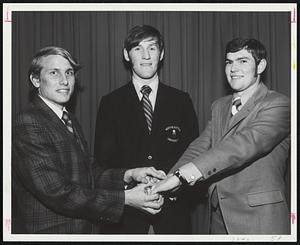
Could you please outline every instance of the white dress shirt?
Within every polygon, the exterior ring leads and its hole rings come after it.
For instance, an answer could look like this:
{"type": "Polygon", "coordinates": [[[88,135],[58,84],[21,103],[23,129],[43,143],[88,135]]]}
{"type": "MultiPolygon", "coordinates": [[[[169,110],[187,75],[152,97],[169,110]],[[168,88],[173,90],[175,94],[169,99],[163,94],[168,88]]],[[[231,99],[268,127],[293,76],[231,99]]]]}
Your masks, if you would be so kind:
{"type": "Polygon", "coordinates": [[[39,96],[50,108],[59,118],[63,123],[64,121],[62,119],[63,111],[66,111],[67,112],[66,108],[64,107],[61,108],[61,107],[55,104],[49,100],[43,97],[39,94],[39,96]]]}
{"type": "Polygon", "coordinates": [[[144,85],[148,85],[152,90],[150,94],[149,95],[149,99],[151,103],[153,111],[154,111],[156,98],[157,94],[159,80],[157,74],[149,81],[145,82],[137,79],[138,78],[132,77],[132,81],[135,88],[135,89],[140,101],[142,100],[143,95],[140,90],[144,85]]]}

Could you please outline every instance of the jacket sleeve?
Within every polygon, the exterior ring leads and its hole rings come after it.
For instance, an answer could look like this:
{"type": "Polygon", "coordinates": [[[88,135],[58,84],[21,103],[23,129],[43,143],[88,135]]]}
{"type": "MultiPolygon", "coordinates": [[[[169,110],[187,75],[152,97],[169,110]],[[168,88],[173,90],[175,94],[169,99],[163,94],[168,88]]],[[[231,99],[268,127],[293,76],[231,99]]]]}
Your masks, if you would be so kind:
{"type": "Polygon", "coordinates": [[[169,173],[173,173],[175,170],[188,163],[193,161],[195,158],[199,157],[200,154],[208,150],[211,146],[211,141],[212,143],[211,136],[211,121],[209,121],[205,129],[200,135],[200,136],[193,141],[188,147],[180,158],[177,162],[172,168],[169,172],[169,173]]]}
{"type": "MultiPolygon", "coordinates": [[[[87,174],[87,172],[81,174],[80,170],[68,169],[63,161],[76,161],[75,155],[68,151],[64,152],[65,147],[67,147],[65,142],[53,142],[47,128],[33,116],[23,115],[18,118],[13,129],[12,160],[13,169],[24,186],[34,197],[46,207],[59,214],[72,217],[95,220],[99,220],[100,217],[109,217],[111,221],[117,222],[122,214],[124,205],[124,191],[102,189],[100,185],[98,189],[93,189],[86,185],[81,185],[68,176],[66,171],[73,171],[73,175],[87,174]]],[[[76,166],[71,163],[67,165],[72,168],[76,166]]],[[[90,178],[87,175],[82,178],[90,178]]]]}
{"type": "MultiPolygon", "coordinates": [[[[255,118],[251,121],[242,129],[222,140],[213,147],[202,153],[191,161],[195,164],[206,179],[216,174],[235,169],[245,165],[249,164],[271,152],[274,147],[276,146],[290,134],[290,100],[281,96],[271,100],[262,102],[255,118]]],[[[191,148],[197,148],[197,142],[196,140],[191,148]]],[[[188,153],[192,150],[188,149],[188,153]]]]}

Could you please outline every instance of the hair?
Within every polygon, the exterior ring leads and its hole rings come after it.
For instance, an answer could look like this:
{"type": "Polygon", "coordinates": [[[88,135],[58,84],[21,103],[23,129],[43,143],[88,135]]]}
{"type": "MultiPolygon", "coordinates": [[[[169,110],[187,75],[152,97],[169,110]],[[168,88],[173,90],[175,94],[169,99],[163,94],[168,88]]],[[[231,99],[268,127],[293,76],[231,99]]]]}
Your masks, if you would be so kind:
{"type": "Polygon", "coordinates": [[[41,64],[41,59],[50,55],[59,55],[68,60],[73,69],[76,75],[77,71],[81,69],[81,65],[74,59],[68,51],[60,47],[50,46],[51,47],[46,47],[39,50],[34,56],[28,71],[28,77],[30,82],[30,76],[32,76],[39,77],[42,69],[43,68],[41,64]]]}
{"type": "Polygon", "coordinates": [[[257,40],[255,39],[250,39],[236,38],[232,40],[226,45],[225,57],[229,52],[236,52],[241,50],[244,49],[251,53],[256,63],[256,67],[259,64],[262,59],[266,59],[267,55],[267,52],[263,44],[257,40]]]}
{"type": "Polygon", "coordinates": [[[130,29],[124,42],[124,47],[127,51],[128,52],[134,47],[138,46],[140,42],[148,38],[152,38],[152,39],[157,41],[159,48],[160,52],[162,52],[164,48],[164,41],[163,37],[157,29],[151,26],[147,25],[137,25],[130,29]]]}

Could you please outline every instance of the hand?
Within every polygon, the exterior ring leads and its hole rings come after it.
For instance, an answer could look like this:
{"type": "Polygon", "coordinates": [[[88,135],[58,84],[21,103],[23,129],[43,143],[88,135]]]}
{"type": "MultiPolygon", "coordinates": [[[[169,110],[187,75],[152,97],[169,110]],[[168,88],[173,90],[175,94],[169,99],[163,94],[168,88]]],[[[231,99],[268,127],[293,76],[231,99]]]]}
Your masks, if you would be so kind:
{"type": "Polygon", "coordinates": [[[157,170],[153,167],[142,167],[144,168],[140,168],[130,169],[126,171],[124,176],[124,180],[126,183],[130,183],[133,180],[137,182],[144,183],[146,183],[145,184],[150,182],[155,183],[159,180],[166,178],[166,176],[165,172],[161,170],[157,170]]]}
{"type": "Polygon", "coordinates": [[[149,183],[147,184],[140,184],[133,188],[128,190],[125,190],[125,205],[127,205],[131,206],[140,210],[151,214],[155,214],[159,213],[164,202],[164,198],[161,195],[157,194],[147,194],[147,188],[149,188],[152,184],[153,183],[149,183]]]}
{"type": "Polygon", "coordinates": [[[162,180],[152,186],[154,187],[151,188],[152,192],[151,193],[153,194],[167,192],[167,191],[172,192],[176,191],[180,186],[181,184],[180,180],[176,176],[172,174],[173,175],[169,175],[163,180],[162,180]]]}

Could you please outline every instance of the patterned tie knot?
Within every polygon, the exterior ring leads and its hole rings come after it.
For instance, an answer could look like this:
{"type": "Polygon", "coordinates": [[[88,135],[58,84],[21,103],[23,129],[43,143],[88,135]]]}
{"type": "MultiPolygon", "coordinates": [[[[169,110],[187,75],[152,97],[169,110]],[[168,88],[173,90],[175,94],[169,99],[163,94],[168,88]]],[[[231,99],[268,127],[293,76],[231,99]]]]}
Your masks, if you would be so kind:
{"type": "Polygon", "coordinates": [[[243,104],[241,103],[241,99],[240,97],[236,97],[232,103],[233,107],[232,105],[232,115],[234,115],[239,111],[239,107],[243,104]]]}
{"type": "Polygon", "coordinates": [[[143,87],[142,85],[141,92],[142,94],[148,96],[150,95],[148,94],[150,94],[152,90],[151,87],[147,86],[149,85],[144,85],[143,87]]]}
{"type": "Polygon", "coordinates": [[[233,104],[237,109],[241,106],[242,102],[241,104],[241,99],[242,98],[238,97],[234,99],[233,104]]]}
{"type": "Polygon", "coordinates": [[[69,112],[63,111],[62,119],[67,127],[68,130],[72,133],[73,133],[72,121],[71,120],[68,113],[69,112]]]}
{"type": "Polygon", "coordinates": [[[68,113],[69,112],[63,111],[62,119],[65,123],[66,124],[67,124],[71,121],[68,113]]]}

